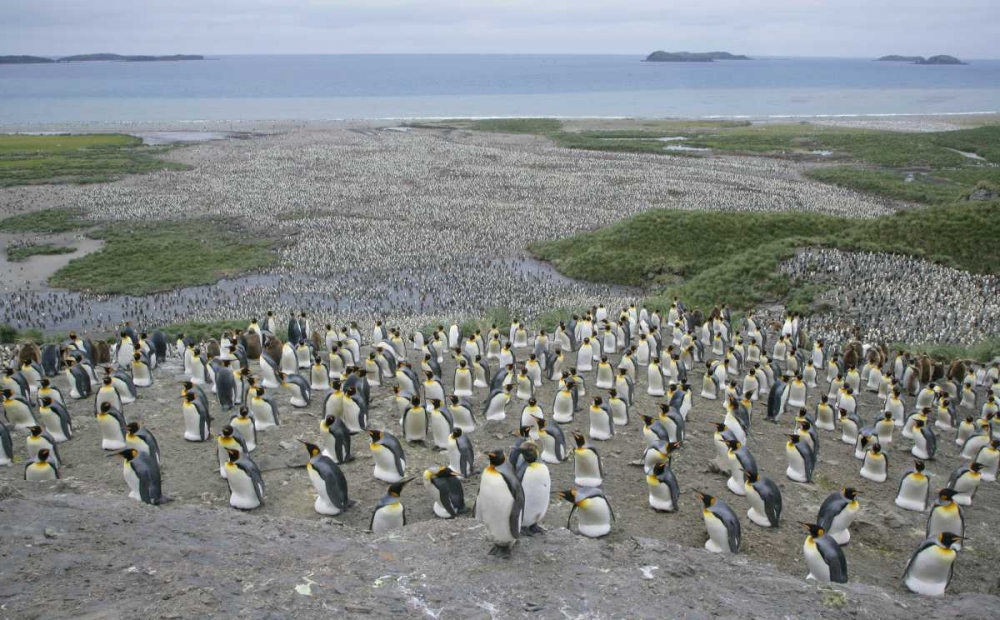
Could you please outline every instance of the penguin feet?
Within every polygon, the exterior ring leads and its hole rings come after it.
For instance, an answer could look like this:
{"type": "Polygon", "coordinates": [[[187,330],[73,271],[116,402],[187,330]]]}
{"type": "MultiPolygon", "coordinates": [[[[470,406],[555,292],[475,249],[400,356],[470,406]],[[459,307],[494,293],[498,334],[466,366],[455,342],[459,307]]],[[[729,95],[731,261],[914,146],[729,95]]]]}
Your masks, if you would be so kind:
{"type": "Polygon", "coordinates": [[[544,535],[546,531],[541,526],[536,523],[526,527],[522,529],[523,533],[528,536],[540,535],[544,535]]]}
{"type": "Polygon", "coordinates": [[[495,545],[489,551],[488,555],[495,556],[499,557],[503,559],[509,559],[511,556],[511,546],[495,545]]]}

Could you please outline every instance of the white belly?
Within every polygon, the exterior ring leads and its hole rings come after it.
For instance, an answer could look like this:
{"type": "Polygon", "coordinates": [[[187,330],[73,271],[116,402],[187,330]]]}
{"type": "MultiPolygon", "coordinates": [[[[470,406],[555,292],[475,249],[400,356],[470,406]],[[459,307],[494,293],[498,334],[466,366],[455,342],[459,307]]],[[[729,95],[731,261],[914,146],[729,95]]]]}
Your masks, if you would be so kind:
{"type": "MultiPolygon", "coordinates": [[[[374,476],[378,479],[390,483],[397,482],[402,479],[402,474],[397,470],[394,455],[388,448],[379,447],[372,452],[374,463],[374,476]]],[[[405,470],[405,460],[402,464],[405,470]]]]}
{"type": "Polygon", "coordinates": [[[539,523],[544,517],[549,506],[551,483],[549,470],[546,466],[536,463],[528,466],[521,481],[525,497],[523,525],[528,526],[539,523]]]}
{"type": "Polygon", "coordinates": [[[673,503],[669,485],[657,482],[656,484],[648,484],[649,490],[649,503],[652,508],[656,510],[671,512],[676,508],[673,503]]]}
{"type": "Polygon", "coordinates": [[[312,467],[307,467],[310,480],[317,495],[314,506],[317,513],[331,516],[340,514],[341,510],[331,502],[326,489],[326,483],[312,467]]]}
{"type": "Polygon", "coordinates": [[[203,441],[201,430],[201,417],[198,413],[196,407],[185,407],[183,414],[185,426],[184,438],[189,441],[203,441]]]}
{"type": "Polygon", "coordinates": [[[572,423],[574,415],[573,408],[573,403],[571,394],[564,395],[560,392],[555,399],[553,410],[553,420],[559,423],[572,423]]]}
{"type": "Polygon", "coordinates": [[[575,484],[579,486],[592,487],[597,487],[601,485],[603,481],[600,471],[598,457],[590,450],[576,450],[574,459],[575,463],[575,484]]]}
{"type": "Polygon", "coordinates": [[[804,554],[809,572],[807,579],[813,579],[822,583],[830,583],[830,569],[823,559],[816,545],[811,543],[807,540],[803,547],[804,554]]]}
{"type": "Polygon", "coordinates": [[[254,417],[256,430],[264,431],[276,425],[271,408],[268,403],[262,400],[253,399],[250,404],[250,410],[254,417]]]}
{"type": "Polygon", "coordinates": [[[589,433],[592,440],[609,440],[612,436],[613,432],[609,417],[603,410],[598,411],[591,411],[590,416],[590,429],[589,433]]]}
{"type": "Polygon", "coordinates": [[[596,538],[601,537],[609,533],[611,528],[611,522],[610,509],[606,501],[600,498],[587,499],[585,505],[579,507],[577,511],[578,519],[578,530],[580,534],[587,537],[596,538]]]}
{"type": "Polygon", "coordinates": [[[107,415],[99,415],[97,418],[98,424],[102,434],[102,448],[105,450],[121,450],[125,448],[126,444],[119,425],[117,421],[113,416],[107,415]]]}
{"type": "Polygon", "coordinates": [[[448,441],[451,431],[446,418],[442,415],[431,415],[431,426],[433,441],[437,448],[444,449],[448,448],[448,441]]]}
{"type": "Polygon", "coordinates": [[[33,465],[27,467],[25,470],[25,477],[26,481],[47,481],[56,479],[55,470],[50,467],[36,467],[33,465]]]}
{"type": "Polygon", "coordinates": [[[257,508],[260,504],[256,494],[252,480],[247,474],[235,467],[230,467],[227,479],[231,493],[230,500],[230,506],[244,510],[249,510],[257,508]]]}
{"type": "Polygon", "coordinates": [[[403,505],[398,502],[377,510],[373,516],[371,528],[373,533],[380,533],[399,528],[404,527],[404,512],[403,505]]]}
{"type": "Polygon", "coordinates": [[[482,476],[476,507],[476,517],[486,525],[487,539],[494,543],[502,545],[513,543],[515,539],[515,533],[511,532],[509,517],[514,504],[514,500],[502,476],[497,472],[485,471],[482,476]]]}
{"type": "Polygon", "coordinates": [[[945,554],[935,549],[926,549],[915,558],[905,580],[905,585],[912,591],[919,594],[930,596],[938,596],[943,595],[947,586],[954,555],[945,554]]]}
{"type": "Polygon", "coordinates": [[[704,520],[709,537],[705,544],[705,548],[714,553],[730,553],[728,537],[728,532],[723,522],[708,511],[704,511],[704,520]]]}
{"type": "Polygon", "coordinates": [[[902,483],[894,503],[903,509],[921,512],[926,509],[926,502],[928,495],[929,480],[925,478],[921,481],[916,480],[911,476],[906,478],[902,483]]]}
{"type": "Polygon", "coordinates": [[[128,497],[135,500],[141,501],[140,487],[140,483],[138,478],[130,465],[126,462],[123,467],[124,480],[126,481],[130,491],[128,497]]]}
{"type": "Polygon", "coordinates": [[[410,411],[407,415],[404,426],[404,436],[407,441],[424,441],[426,438],[427,419],[424,413],[410,411]]]}

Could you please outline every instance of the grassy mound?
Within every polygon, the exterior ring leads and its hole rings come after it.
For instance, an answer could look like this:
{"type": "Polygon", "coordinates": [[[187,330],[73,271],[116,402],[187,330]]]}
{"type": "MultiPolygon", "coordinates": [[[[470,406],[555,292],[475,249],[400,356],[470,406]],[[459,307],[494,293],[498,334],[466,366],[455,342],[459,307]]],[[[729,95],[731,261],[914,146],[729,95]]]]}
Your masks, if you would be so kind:
{"type": "Polygon", "coordinates": [[[8,247],[7,252],[8,260],[12,262],[21,262],[25,261],[31,257],[41,255],[53,255],[70,254],[76,251],[75,247],[61,246],[49,243],[30,244],[16,247],[8,247]]]}
{"type": "Polygon", "coordinates": [[[155,156],[164,152],[166,148],[144,146],[140,138],[118,134],[57,135],[33,135],[12,134],[0,136],[0,187],[18,185],[48,183],[88,183],[105,182],[124,174],[144,173],[159,170],[185,170],[188,166],[159,159],[155,156]]]}

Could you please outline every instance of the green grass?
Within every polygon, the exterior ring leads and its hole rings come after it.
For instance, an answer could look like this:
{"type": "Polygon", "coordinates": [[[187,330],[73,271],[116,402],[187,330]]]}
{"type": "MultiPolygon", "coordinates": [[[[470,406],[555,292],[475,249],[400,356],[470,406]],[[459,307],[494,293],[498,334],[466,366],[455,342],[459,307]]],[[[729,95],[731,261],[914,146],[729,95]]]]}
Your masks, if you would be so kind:
{"type": "Polygon", "coordinates": [[[115,224],[91,233],[92,238],[104,240],[106,244],[101,250],[73,260],[50,278],[51,286],[97,293],[137,295],[169,290],[180,287],[202,285],[269,266],[276,260],[272,241],[246,241],[222,222],[207,220],[189,220],[146,224],[115,224]]]}
{"type": "Polygon", "coordinates": [[[175,337],[181,333],[197,341],[202,341],[214,338],[218,339],[225,330],[245,330],[249,324],[249,319],[244,321],[234,320],[222,320],[206,322],[190,321],[171,324],[159,328],[168,336],[168,342],[172,343],[175,337]]]}
{"type": "Polygon", "coordinates": [[[535,244],[529,248],[538,258],[552,262],[561,273],[577,279],[628,285],[644,285],[656,291],[646,302],[654,307],[666,307],[675,294],[692,306],[709,307],[726,302],[736,309],[749,309],[765,301],[783,301],[791,309],[806,313],[821,289],[819,285],[796,282],[776,272],[781,262],[793,256],[797,248],[812,246],[916,255],[941,264],[980,273],[1000,273],[1000,201],[988,202],[965,202],[905,211],[869,220],[855,220],[812,213],[750,213],[656,210],[643,213],[605,228],[565,239],[535,244]]]}
{"type": "Polygon", "coordinates": [[[895,343],[891,345],[890,350],[900,349],[909,351],[917,355],[926,354],[935,360],[944,361],[959,359],[972,359],[982,362],[988,362],[1000,356],[1000,340],[993,339],[981,342],[971,347],[965,347],[954,345],[911,345],[903,343],[895,343]]]}
{"type": "Polygon", "coordinates": [[[0,136],[0,187],[18,185],[49,183],[87,183],[106,182],[124,174],[144,173],[159,170],[185,170],[187,165],[157,159],[157,155],[164,153],[169,147],[144,147],[140,138],[118,134],[52,135],[31,135],[9,134],[0,136]]]}
{"type": "Polygon", "coordinates": [[[566,125],[555,119],[501,119],[481,121],[445,121],[434,125],[483,131],[540,135],[563,147],[576,149],[696,157],[704,157],[706,152],[668,151],[669,144],[658,139],[667,136],[685,136],[684,146],[710,149],[712,153],[744,154],[842,163],[841,167],[813,169],[807,173],[812,179],[893,199],[929,204],[947,204],[966,194],[981,181],[1000,186],[1000,169],[968,158],[955,151],[974,153],[994,164],[1000,164],[1000,124],[944,132],[910,133],[823,126],[806,123],[788,124],[753,124],[745,122],[673,121],[634,121],[625,129],[569,131],[566,125]],[[811,151],[831,151],[831,157],[818,156],[811,151]],[[906,179],[911,173],[915,179],[907,184],[906,179]]]}
{"type": "Polygon", "coordinates": [[[17,247],[8,247],[7,254],[8,260],[12,262],[22,262],[33,256],[42,255],[53,255],[70,254],[76,251],[75,247],[60,246],[49,243],[30,244],[17,247]]]}
{"type": "Polygon", "coordinates": [[[67,232],[84,228],[91,225],[81,219],[84,213],[81,209],[63,208],[59,209],[50,209],[22,214],[0,220],[0,232],[7,233],[47,233],[51,234],[67,232]]]}

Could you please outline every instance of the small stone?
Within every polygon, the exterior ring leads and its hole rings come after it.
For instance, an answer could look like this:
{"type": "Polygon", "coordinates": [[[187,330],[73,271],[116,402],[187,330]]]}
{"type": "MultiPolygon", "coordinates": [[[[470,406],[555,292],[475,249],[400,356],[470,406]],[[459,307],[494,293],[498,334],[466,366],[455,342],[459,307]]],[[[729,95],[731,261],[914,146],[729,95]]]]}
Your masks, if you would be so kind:
{"type": "Polygon", "coordinates": [[[59,536],[58,530],[52,527],[44,527],[43,533],[46,538],[55,538],[59,536]]]}

